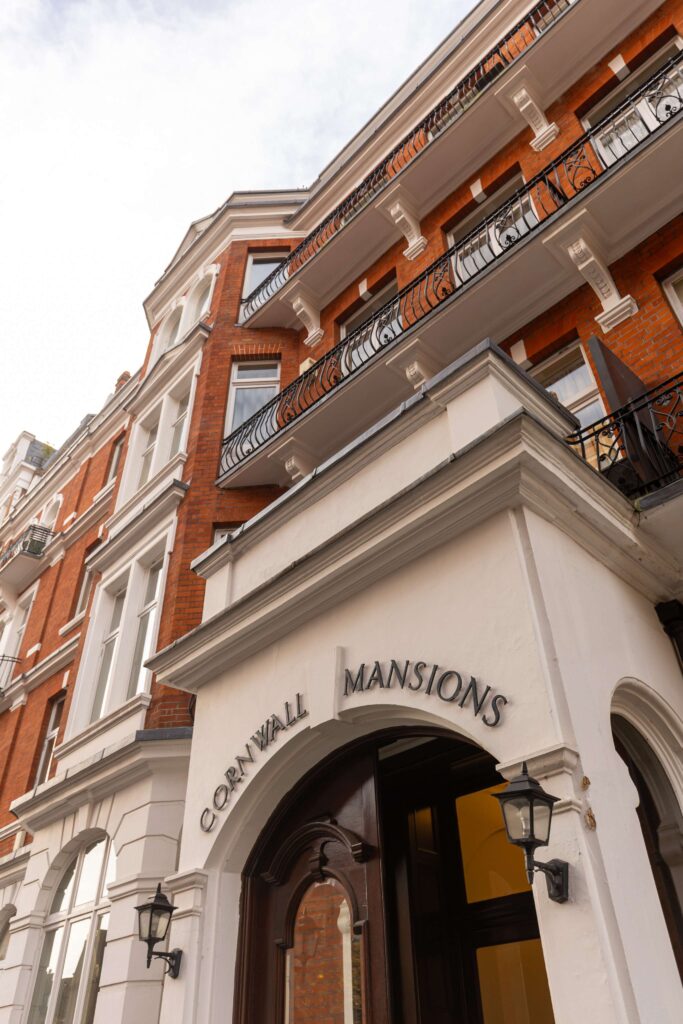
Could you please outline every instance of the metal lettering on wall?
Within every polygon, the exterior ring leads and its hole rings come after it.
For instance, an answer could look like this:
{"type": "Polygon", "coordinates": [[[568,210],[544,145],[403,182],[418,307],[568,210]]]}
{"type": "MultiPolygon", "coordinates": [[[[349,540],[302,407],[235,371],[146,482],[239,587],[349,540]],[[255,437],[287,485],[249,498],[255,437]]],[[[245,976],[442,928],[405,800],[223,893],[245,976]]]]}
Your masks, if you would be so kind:
{"type": "Polygon", "coordinates": [[[423,661],[416,662],[391,660],[388,666],[377,661],[368,664],[362,663],[356,671],[345,669],[344,684],[344,697],[368,692],[374,688],[381,689],[398,688],[415,692],[428,697],[434,696],[447,703],[454,704],[463,709],[468,706],[485,725],[492,728],[500,724],[504,707],[510,702],[503,694],[494,692],[491,686],[483,686],[471,675],[468,680],[459,672],[445,669],[437,664],[432,665],[423,661]]]}
{"type": "Polygon", "coordinates": [[[212,807],[206,807],[202,812],[200,818],[200,826],[204,832],[210,832],[214,827],[218,818],[215,812],[224,810],[237,786],[242,782],[247,773],[247,766],[254,763],[259,752],[264,751],[277,737],[280,732],[289,728],[308,715],[304,705],[303,694],[297,693],[294,703],[285,702],[283,715],[271,714],[244,745],[244,752],[234,757],[234,764],[227,768],[224,774],[226,781],[218,785],[213,794],[212,807]]]}

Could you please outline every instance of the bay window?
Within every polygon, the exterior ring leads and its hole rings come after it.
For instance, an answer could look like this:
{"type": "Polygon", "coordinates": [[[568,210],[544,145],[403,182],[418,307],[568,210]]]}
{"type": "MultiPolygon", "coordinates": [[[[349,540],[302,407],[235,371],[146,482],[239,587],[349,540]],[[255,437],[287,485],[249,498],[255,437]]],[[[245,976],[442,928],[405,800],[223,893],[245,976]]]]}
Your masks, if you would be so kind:
{"type": "Polygon", "coordinates": [[[144,663],[150,656],[152,652],[152,643],[154,639],[158,604],[158,595],[160,578],[163,565],[162,561],[158,561],[148,569],[143,604],[138,614],[137,632],[127,696],[131,698],[144,689],[146,673],[144,663]]]}

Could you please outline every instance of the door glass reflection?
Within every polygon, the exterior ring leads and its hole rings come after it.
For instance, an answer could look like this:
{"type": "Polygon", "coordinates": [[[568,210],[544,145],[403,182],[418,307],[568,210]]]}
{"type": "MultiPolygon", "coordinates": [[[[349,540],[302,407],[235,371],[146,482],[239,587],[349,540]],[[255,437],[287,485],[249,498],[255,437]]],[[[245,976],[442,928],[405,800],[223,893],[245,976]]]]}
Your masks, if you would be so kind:
{"type": "Polygon", "coordinates": [[[360,937],[353,934],[351,910],[343,888],[334,880],[312,884],[306,891],[297,909],[293,946],[287,951],[285,1017],[287,1024],[363,1024],[360,959],[360,937]]]}
{"type": "Polygon", "coordinates": [[[525,874],[523,857],[519,851],[507,841],[502,815],[497,801],[492,798],[492,794],[505,788],[506,783],[458,797],[455,801],[467,900],[471,903],[529,891],[529,886],[525,874]]]}
{"type": "Polygon", "coordinates": [[[553,1024],[554,1020],[540,939],[534,939],[480,948],[476,951],[483,1019],[484,1024],[553,1024]]]}

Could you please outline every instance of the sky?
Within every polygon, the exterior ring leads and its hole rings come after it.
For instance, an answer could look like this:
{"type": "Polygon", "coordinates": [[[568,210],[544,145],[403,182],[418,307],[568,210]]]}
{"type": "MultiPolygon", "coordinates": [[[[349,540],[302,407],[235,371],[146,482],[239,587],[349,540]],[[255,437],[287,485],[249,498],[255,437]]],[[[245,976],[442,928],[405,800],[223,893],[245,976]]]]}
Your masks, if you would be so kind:
{"type": "Polygon", "coordinates": [[[22,429],[58,447],[87,413],[99,410],[123,370],[134,371],[141,364],[150,334],[141,304],[172,257],[190,222],[215,210],[233,190],[308,186],[336,153],[475,4],[472,0],[101,0],[0,0],[0,223],[3,227],[0,248],[0,458],[22,429]]]}

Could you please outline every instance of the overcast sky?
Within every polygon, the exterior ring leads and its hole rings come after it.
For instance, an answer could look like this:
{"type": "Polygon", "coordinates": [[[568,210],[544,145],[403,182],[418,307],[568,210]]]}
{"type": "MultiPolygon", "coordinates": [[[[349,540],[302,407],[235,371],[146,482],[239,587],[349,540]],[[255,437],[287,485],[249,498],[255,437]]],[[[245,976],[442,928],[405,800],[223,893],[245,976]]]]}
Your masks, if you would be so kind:
{"type": "Polygon", "coordinates": [[[0,457],[23,428],[58,446],[86,413],[98,411],[121,371],[137,369],[149,338],[142,303],[173,254],[190,222],[214,210],[235,189],[308,186],[329,160],[474,5],[474,0],[91,0],[0,0],[0,222],[2,226],[0,320],[0,457]]]}

